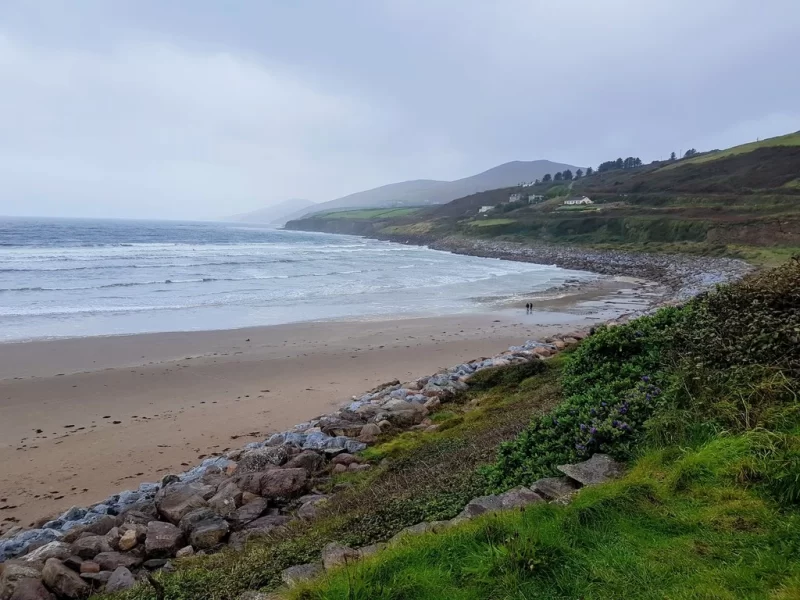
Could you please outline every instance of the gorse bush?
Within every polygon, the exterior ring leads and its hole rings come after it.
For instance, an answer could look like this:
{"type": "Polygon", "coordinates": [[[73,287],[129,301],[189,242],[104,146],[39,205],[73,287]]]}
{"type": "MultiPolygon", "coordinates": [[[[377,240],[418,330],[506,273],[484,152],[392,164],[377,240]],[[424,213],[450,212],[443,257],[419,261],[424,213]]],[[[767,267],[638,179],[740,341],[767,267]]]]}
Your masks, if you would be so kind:
{"type": "Polygon", "coordinates": [[[786,432],[799,424],[798,381],[800,377],[800,262],[792,261],[782,267],[718,289],[694,299],[681,308],[666,308],[621,326],[601,328],[568,357],[561,380],[565,400],[549,414],[537,419],[513,441],[501,445],[496,463],[482,470],[490,489],[499,490],[520,484],[529,484],[541,477],[556,474],[555,466],[603,452],[622,460],[635,456],[642,442],[652,445],[705,440],[721,430],[746,431],[763,426],[786,432]]]}

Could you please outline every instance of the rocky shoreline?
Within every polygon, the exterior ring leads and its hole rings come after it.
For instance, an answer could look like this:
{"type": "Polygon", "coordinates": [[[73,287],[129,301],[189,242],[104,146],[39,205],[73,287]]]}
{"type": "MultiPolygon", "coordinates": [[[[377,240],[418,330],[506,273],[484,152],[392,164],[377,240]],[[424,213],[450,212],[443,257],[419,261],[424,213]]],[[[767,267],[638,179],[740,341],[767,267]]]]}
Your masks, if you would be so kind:
{"type": "Polygon", "coordinates": [[[739,259],[711,257],[699,257],[677,254],[653,254],[615,250],[603,250],[547,244],[524,244],[516,242],[457,237],[448,237],[440,239],[414,238],[392,236],[380,238],[393,242],[414,245],[423,245],[432,249],[472,256],[546,264],[568,269],[588,271],[605,275],[634,277],[660,283],[669,290],[670,299],[680,301],[685,300],[718,284],[736,280],[754,270],[752,266],[739,259]]]}
{"type": "MultiPolygon", "coordinates": [[[[191,470],[114,495],[90,507],[75,507],[31,530],[12,529],[0,538],[0,600],[21,600],[33,598],[79,598],[100,591],[114,592],[131,587],[155,570],[172,568],[171,559],[218,551],[225,548],[242,549],[247,541],[270,535],[295,520],[313,519],[318,509],[329,497],[318,489],[334,475],[373,468],[358,453],[373,444],[405,431],[434,431],[437,427],[428,416],[443,403],[468,390],[472,374],[487,369],[544,360],[585,338],[587,331],[577,331],[539,341],[530,340],[492,357],[475,359],[408,382],[392,381],[357,397],[340,409],[225,454],[208,458],[191,470]]],[[[679,301],[719,283],[736,279],[751,269],[741,261],[670,256],[591,251],[549,247],[535,248],[511,243],[448,239],[430,245],[435,249],[498,258],[539,262],[615,275],[627,275],[658,281],[668,286],[679,301]]]]}

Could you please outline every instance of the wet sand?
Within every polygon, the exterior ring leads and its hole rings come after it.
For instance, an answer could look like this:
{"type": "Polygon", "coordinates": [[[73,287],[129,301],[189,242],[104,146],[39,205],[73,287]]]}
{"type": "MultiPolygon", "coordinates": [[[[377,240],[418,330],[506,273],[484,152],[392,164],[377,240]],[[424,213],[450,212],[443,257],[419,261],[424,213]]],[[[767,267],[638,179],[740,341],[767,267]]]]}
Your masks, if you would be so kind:
{"type": "Polygon", "coordinates": [[[469,359],[492,355],[527,338],[539,338],[556,332],[582,328],[644,304],[647,293],[628,283],[605,281],[592,288],[534,298],[536,311],[529,315],[519,306],[487,314],[358,322],[320,322],[220,331],[152,334],[0,344],[0,533],[15,524],[26,525],[75,505],[89,505],[109,495],[193,466],[206,456],[226,451],[336,408],[351,397],[385,381],[420,376],[469,359]]]}

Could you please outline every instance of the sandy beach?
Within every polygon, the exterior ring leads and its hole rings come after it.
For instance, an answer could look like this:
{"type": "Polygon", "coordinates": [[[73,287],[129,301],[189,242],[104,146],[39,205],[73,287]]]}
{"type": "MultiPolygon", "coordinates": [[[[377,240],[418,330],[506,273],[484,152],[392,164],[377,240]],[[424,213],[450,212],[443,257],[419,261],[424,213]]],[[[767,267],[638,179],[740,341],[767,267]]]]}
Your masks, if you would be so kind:
{"type": "Polygon", "coordinates": [[[606,280],[590,288],[536,298],[536,312],[527,314],[521,305],[486,314],[348,322],[316,322],[232,330],[68,339],[0,344],[0,532],[16,524],[25,526],[74,505],[88,505],[108,495],[192,466],[206,456],[235,448],[318,415],[387,380],[423,375],[472,358],[490,355],[523,340],[590,325],[631,308],[642,308],[647,294],[629,282],[606,280]]]}

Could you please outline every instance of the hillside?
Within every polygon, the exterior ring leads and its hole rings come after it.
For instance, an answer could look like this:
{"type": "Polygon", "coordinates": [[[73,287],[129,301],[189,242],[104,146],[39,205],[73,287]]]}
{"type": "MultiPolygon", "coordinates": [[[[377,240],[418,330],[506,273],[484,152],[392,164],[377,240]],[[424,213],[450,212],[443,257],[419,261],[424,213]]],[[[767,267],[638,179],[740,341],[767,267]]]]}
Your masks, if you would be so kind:
{"type": "Polygon", "coordinates": [[[754,257],[785,254],[780,249],[800,248],[800,135],[794,134],[683,160],[658,162],[636,168],[611,170],[567,182],[553,182],[525,188],[508,187],[471,194],[440,206],[418,210],[415,214],[392,218],[375,218],[368,224],[363,217],[348,224],[340,217],[334,222],[320,215],[288,223],[289,228],[360,234],[412,242],[428,243],[449,236],[511,240],[526,243],[561,243],[655,251],[666,250],[754,257]],[[508,203],[509,194],[516,193],[544,195],[543,203],[508,203]],[[562,203],[571,195],[585,195],[593,199],[593,205],[568,207],[562,203]],[[496,206],[492,212],[479,214],[481,206],[496,206]]]}
{"type": "MultiPolygon", "coordinates": [[[[425,180],[413,180],[389,184],[299,209],[283,215],[288,220],[301,218],[311,213],[349,208],[362,208],[442,204],[468,194],[491,189],[515,185],[521,182],[533,181],[547,174],[568,169],[577,170],[574,166],[543,160],[534,161],[515,161],[503,164],[478,174],[453,181],[425,180]]],[[[264,209],[268,214],[271,207],[264,209]]]]}
{"type": "Polygon", "coordinates": [[[312,201],[304,199],[297,199],[293,198],[270,205],[264,208],[223,218],[224,221],[282,225],[288,220],[292,218],[296,218],[304,214],[306,210],[316,205],[312,201]]]}

